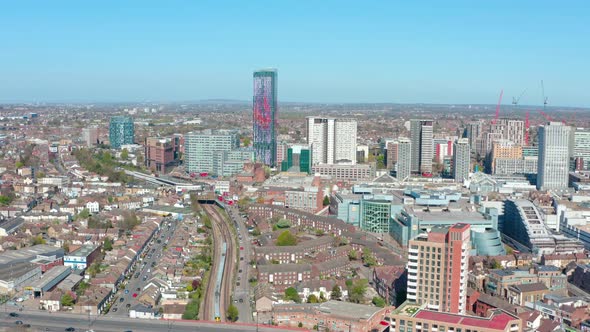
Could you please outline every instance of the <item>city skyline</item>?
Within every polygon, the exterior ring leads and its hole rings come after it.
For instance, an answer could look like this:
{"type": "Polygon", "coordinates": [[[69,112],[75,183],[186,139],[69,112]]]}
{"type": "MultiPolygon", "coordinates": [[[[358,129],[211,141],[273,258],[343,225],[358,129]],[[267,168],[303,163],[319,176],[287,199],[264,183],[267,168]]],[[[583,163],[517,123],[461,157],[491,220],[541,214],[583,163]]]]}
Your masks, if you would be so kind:
{"type": "Polygon", "coordinates": [[[166,7],[149,2],[129,3],[114,10],[108,5],[77,4],[69,2],[49,5],[41,3],[32,8],[22,4],[5,5],[0,18],[11,29],[3,29],[0,35],[8,52],[0,54],[0,102],[80,102],[177,101],[216,99],[250,100],[250,73],[257,68],[274,67],[281,71],[281,100],[294,102],[357,103],[494,104],[501,89],[505,91],[503,106],[526,90],[519,103],[529,105],[542,105],[540,81],[544,79],[549,105],[586,107],[590,106],[585,94],[589,69],[585,63],[590,51],[587,45],[580,43],[590,31],[580,14],[588,6],[582,1],[570,3],[568,7],[550,3],[539,6],[531,0],[516,4],[505,2],[472,5],[462,0],[438,5],[396,4],[375,2],[373,6],[329,3],[263,4],[188,4],[166,7]],[[270,13],[265,20],[251,19],[262,11],[270,13]],[[301,25],[297,14],[305,14],[306,24],[301,25]]]}

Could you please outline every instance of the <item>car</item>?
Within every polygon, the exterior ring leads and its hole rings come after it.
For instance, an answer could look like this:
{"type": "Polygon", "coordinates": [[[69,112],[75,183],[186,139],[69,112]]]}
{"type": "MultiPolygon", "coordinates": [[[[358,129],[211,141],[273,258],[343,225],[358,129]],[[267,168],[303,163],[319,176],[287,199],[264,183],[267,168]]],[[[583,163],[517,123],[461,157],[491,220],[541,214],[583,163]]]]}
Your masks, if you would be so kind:
{"type": "Polygon", "coordinates": [[[240,260],[243,261],[244,259],[244,257],[240,257],[240,260]]]}
{"type": "Polygon", "coordinates": [[[238,282],[237,281],[236,286],[240,286],[240,282],[238,282]]]}
{"type": "Polygon", "coordinates": [[[149,269],[148,267],[147,273],[150,273],[151,271],[150,267],[149,269]]]}
{"type": "Polygon", "coordinates": [[[18,320],[14,323],[17,325],[21,325],[24,323],[22,321],[18,320]]]}
{"type": "Polygon", "coordinates": [[[22,326],[25,328],[30,328],[31,326],[31,324],[27,324],[29,323],[25,324],[22,326]]]}
{"type": "Polygon", "coordinates": [[[239,300],[239,303],[243,303],[243,299],[241,297],[239,300]]]}
{"type": "Polygon", "coordinates": [[[72,332],[76,330],[76,329],[72,327],[69,327],[65,329],[65,331],[72,332]]]}
{"type": "Polygon", "coordinates": [[[139,295],[137,293],[133,293],[132,297],[133,295],[133,298],[135,298],[139,295]]]}
{"type": "Polygon", "coordinates": [[[8,315],[11,317],[17,317],[20,315],[18,313],[12,312],[8,315]]]}
{"type": "Polygon", "coordinates": [[[244,247],[242,246],[241,245],[240,250],[244,250],[244,247]]]}
{"type": "Polygon", "coordinates": [[[129,302],[126,306],[126,308],[130,308],[131,304],[129,302]]]}
{"type": "Polygon", "coordinates": [[[234,303],[238,303],[238,300],[236,299],[234,299],[234,303]]]}
{"type": "Polygon", "coordinates": [[[129,290],[127,289],[123,292],[126,294],[130,293],[129,292],[129,290]]]}
{"type": "Polygon", "coordinates": [[[238,277],[237,280],[240,281],[241,279],[241,277],[238,277]]]}
{"type": "Polygon", "coordinates": [[[125,299],[122,297],[118,300],[121,302],[124,302],[125,299]]]}
{"type": "Polygon", "coordinates": [[[112,312],[117,312],[118,310],[118,308],[114,308],[113,307],[112,312]]]}
{"type": "Polygon", "coordinates": [[[242,269],[239,269],[239,273],[242,273],[242,269]]]}
{"type": "Polygon", "coordinates": [[[141,291],[141,289],[142,288],[138,287],[137,286],[136,291],[140,292],[138,291],[141,291]]]}
{"type": "Polygon", "coordinates": [[[138,273],[137,271],[134,276],[136,278],[138,278],[140,275],[139,271],[138,273]]]}

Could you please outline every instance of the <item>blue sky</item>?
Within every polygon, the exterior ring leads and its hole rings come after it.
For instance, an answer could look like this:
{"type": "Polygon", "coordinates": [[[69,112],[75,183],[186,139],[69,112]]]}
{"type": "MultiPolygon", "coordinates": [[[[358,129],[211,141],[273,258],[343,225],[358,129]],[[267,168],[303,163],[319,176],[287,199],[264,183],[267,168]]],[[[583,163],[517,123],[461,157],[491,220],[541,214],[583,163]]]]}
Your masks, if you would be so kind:
{"type": "Polygon", "coordinates": [[[279,71],[279,100],[317,102],[496,103],[500,90],[504,88],[505,104],[526,89],[522,104],[542,104],[540,80],[544,80],[550,105],[590,106],[590,1],[378,1],[21,1],[0,3],[0,101],[181,101],[221,98],[250,100],[252,92],[252,71],[261,67],[276,67],[279,71]]]}

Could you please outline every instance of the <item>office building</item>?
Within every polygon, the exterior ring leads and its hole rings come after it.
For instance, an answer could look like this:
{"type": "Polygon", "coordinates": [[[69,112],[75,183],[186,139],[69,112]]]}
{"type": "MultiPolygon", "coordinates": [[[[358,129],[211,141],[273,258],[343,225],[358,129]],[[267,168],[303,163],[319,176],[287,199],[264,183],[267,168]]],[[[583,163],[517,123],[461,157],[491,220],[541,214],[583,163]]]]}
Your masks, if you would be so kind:
{"type": "Polygon", "coordinates": [[[210,130],[202,132],[191,132],[186,135],[185,140],[185,161],[187,172],[203,173],[204,172],[214,174],[217,165],[221,164],[224,151],[230,151],[239,148],[239,141],[236,133],[232,131],[222,130],[213,131],[210,130]]]}
{"type": "Polygon", "coordinates": [[[314,174],[318,174],[324,176],[330,176],[336,180],[366,181],[374,180],[376,172],[374,163],[370,164],[346,165],[324,165],[320,164],[311,166],[311,172],[314,174]]]}
{"type": "Polygon", "coordinates": [[[492,144],[492,150],[489,158],[487,158],[486,163],[487,173],[494,174],[496,159],[522,159],[523,155],[522,146],[518,145],[513,142],[509,140],[504,139],[495,140],[492,144]]]}
{"type": "Polygon", "coordinates": [[[385,160],[386,168],[389,170],[394,170],[397,162],[398,162],[399,150],[399,143],[396,139],[396,141],[387,142],[385,145],[385,160]]]}
{"type": "Polygon", "coordinates": [[[453,177],[455,180],[455,182],[463,182],[469,178],[470,168],[470,159],[471,153],[469,144],[469,140],[465,138],[462,138],[457,140],[454,144],[453,165],[453,177]]]}
{"type": "Polygon", "coordinates": [[[524,121],[520,120],[508,119],[498,119],[495,123],[491,125],[490,130],[491,133],[499,133],[502,138],[513,142],[517,145],[521,146],[525,145],[524,138],[525,129],[525,125],[524,121]]]}
{"type": "Polygon", "coordinates": [[[307,142],[311,148],[312,162],[313,165],[322,164],[336,164],[340,163],[347,164],[356,164],[356,154],[357,148],[356,144],[357,134],[357,123],[355,119],[339,118],[323,118],[310,116],[306,118],[306,124],[307,142]]]}
{"type": "Polygon", "coordinates": [[[429,120],[411,119],[410,123],[412,155],[411,164],[412,172],[417,173],[428,174],[432,174],[432,161],[434,153],[433,140],[433,120],[429,120]]]}
{"type": "Polygon", "coordinates": [[[166,172],[168,168],[175,166],[179,159],[180,137],[177,136],[172,138],[149,137],[145,139],[144,149],[145,159],[145,166],[155,172],[166,172]]]}
{"type": "Polygon", "coordinates": [[[82,138],[87,147],[91,147],[98,144],[98,128],[94,127],[89,127],[91,128],[84,128],[82,132],[82,138]]]}
{"type": "Polygon", "coordinates": [[[254,72],[253,77],[254,81],[253,104],[253,145],[255,152],[256,161],[263,163],[271,167],[277,166],[277,148],[278,114],[278,105],[277,86],[278,74],[276,69],[267,69],[254,72]]]}
{"type": "Polygon", "coordinates": [[[476,153],[477,140],[482,138],[483,133],[483,122],[481,121],[475,121],[473,122],[469,122],[465,128],[464,137],[468,139],[470,144],[471,152],[476,153]]]}
{"type": "Polygon", "coordinates": [[[434,139],[434,147],[435,159],[436,163],[438,163],[442,164],[442,162],[445,156],[452,156],[453,154],[453,146],[454,148],[453,142],[445,139],[441,140],[434,139]]]}
{"type": "Polygon", "coordinates": [[[538,130],[539,144],[539,158],[538,165],[537,188],[542,190],[555,189],[566,189],[568,186],[569,160],[569,147],[571,131],[571,127],[565,125],[560,122],[550,122],[543,126],[540,126],[538,130]]]}
{"type": "Polygon", "coordinates": [[[423,305],[432,310],[457,314],[464,314],[466,306],[469,253],[471,248],[470,233],[470,225],[459,223],[449,227],[435,227],[427,234],[420,235],[409,243],[407,297],[408,301],[423,305]]]}
{"type": "Polygon", "coordinates": [[[590,129],[584,128],[576,128],[574,134],[574,139],[573,156],[579,159],[583,170],[590,170],[590,129]]]}
{"type": "Polygon", "coordinates": [[[538,157],[526,157],[517,159],[511,158],[500,158],[494,159],[494,168],[491,172],[495,175],[502,175],[525,174],[537,174],[538,168],[538,157]]]}
{"type": "Polygon", "coordinates": [[[403,137],[404,138],[399,138],[397,146],[398,154],[398,161],[396,164],[396,178],[401,181],[403,181],[410,177],[411,173],[411,165],[412,147],[412,143],[410,139],[403,137]]]}
{"type": "Polygon", "coordinates": [[[109,135],[109,139],[111,148],[115,149],[119,149],[123,145],[134,144],[134,124],[132,118],[124,116],[114,116],[110,118],[109,135]]]}

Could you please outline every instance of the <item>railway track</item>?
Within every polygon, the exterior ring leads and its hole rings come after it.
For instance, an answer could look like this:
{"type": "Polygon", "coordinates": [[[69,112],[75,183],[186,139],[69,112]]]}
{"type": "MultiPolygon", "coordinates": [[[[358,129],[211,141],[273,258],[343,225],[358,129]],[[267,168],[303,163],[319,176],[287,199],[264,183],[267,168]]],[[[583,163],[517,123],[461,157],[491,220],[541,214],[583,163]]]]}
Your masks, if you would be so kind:
{"type": "Polygon", "coordinates": [[[215,270],[212,269],[211,278],[208,286],[207,301],[207,311],[203,318],[219,321],[226,321],[226,310],[230,303],[233,283],[233,276],[237,259],[237,250],[234,237],[226,220],[215,205],[205,205],[204,208],[211,218],[213,230],[214,241],[214,245],[217,252],[215,263],[215,270]],[[219,268],[223,269],[220,276],[219,268]],[[225,256],[222,255],[225,251],[225,256]]]}
{"type": "MultiPolygon", "coordinates": [[[[219,243],[220,236],[219,229],[212,222],[213,250],[212,265],[206,290],[201,310],[200,319],[205,320],[214,320],[215,318],[214,312],[215,296],[215,277],[218,273],[221,251],[219,243]]],[[[210,214],[206,207],[205,209],[208,214],[210,214]]]]}

